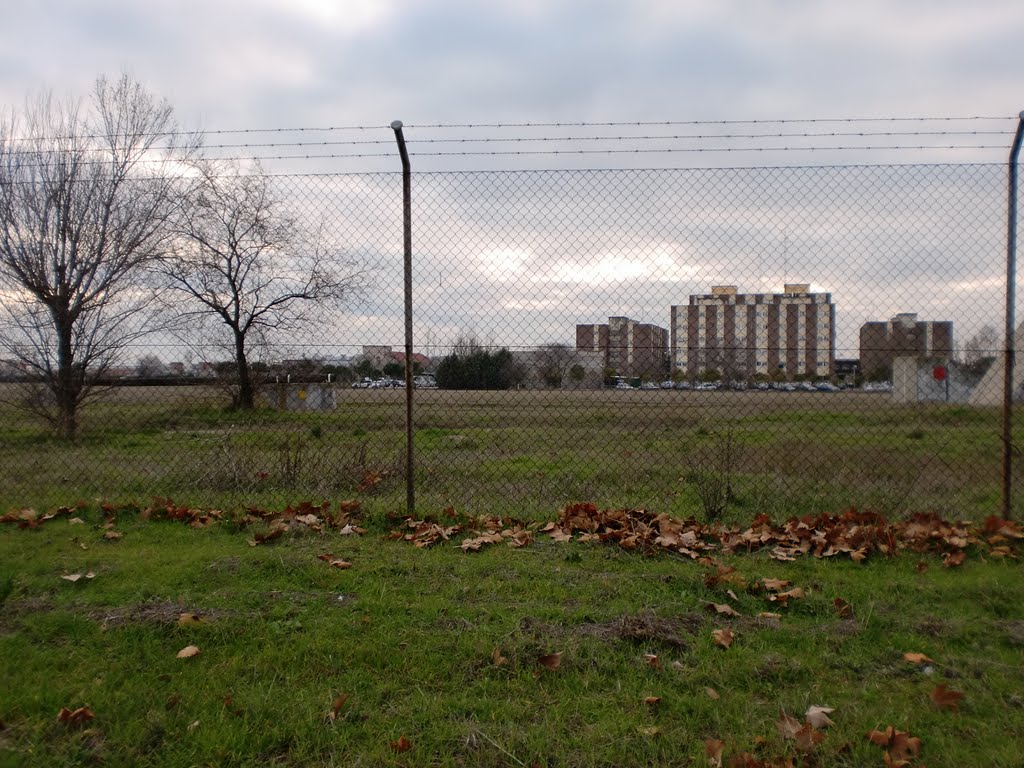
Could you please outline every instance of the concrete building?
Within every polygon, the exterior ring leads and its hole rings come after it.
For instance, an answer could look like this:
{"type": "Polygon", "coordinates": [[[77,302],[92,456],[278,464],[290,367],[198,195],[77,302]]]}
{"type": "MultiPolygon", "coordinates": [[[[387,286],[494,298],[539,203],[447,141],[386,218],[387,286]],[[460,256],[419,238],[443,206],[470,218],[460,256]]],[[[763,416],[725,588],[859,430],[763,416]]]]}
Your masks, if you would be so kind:
{"type": "Polygon", "coordinates": [[[953,353],[953,321],[918,321],[916,313],[901,313],[887,321],[875,321],[866,323],[861,327],[859,335],[861,371],[868,380],[891,379],[894,359],[901,357],[950,358],[953,353]]]}
{"type": "Polygon", "coordinates": [[[809,284],[786,284],[782,294],[741,294],[734,285],[713,286],[710,294],[690,295],[688,304],[671,306],[671,339],[672,369],[692,378],[710,370],[716,371],[725,379],[748,379],[758,376],[792,378],[796,376],[829,377],[835,375],[835,308],[830,293],[812,293],[809,284]]]}
{"type": "Polygon", "coordinates": [[[639,377],[655,380],[667,376],[668,348],[668,330],[652,324],[641,323],[624,316],[610,317],[607,324],[576,325],[576,350],[595,352],[603,355],[604,367],[613,369],[618,376],[639,377]]]}

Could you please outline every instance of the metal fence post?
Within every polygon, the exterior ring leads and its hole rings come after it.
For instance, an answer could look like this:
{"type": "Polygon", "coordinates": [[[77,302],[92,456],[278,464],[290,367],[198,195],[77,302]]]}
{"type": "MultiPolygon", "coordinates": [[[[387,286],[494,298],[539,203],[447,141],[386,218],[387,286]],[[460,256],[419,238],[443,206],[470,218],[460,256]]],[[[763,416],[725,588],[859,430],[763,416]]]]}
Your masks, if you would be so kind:
{"type": "Polygon", "coordinates": [[[412,306],[412,222],[411,193],[411,166],[400,119],[391,123],[400,153],[403,171],[404,269],[405,357],[406,436],[406,473],[407,513],[410,517],[415,515],[413,398],[413,329],[412,306]]]}
{"type": "Polygon", "coordinates": [[[1008,218],[1006,296],[1006,310],[1003,397],[1003,414],[1002,515],[1004,519],[1011,519],[1012,476],[1012,405],[1014,391],[1015,335],[1016,247],[1017,193],[1018,159],[1024,135],[1024,110],[1019,115],[1019,120],[1008,163],[1008,218]]]}

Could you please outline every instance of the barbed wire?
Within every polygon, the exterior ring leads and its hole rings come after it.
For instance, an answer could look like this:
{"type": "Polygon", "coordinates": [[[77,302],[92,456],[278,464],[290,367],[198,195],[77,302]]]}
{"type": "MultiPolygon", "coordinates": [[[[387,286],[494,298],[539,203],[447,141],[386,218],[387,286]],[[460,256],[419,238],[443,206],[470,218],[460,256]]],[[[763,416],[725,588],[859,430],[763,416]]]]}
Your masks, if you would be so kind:
{"type": "MultiPolygon", "coordinates": [[[[1005,121],[1018,119],[1018,115],[970,115],[966,116],[892,116],[858,117],[717,119],[645,121],[487,122],[475,123],[410,123],[403,125],[407,129],[457,130],[502,129],[645,127],[759,125],[898,123],[1005,121]]],[[[310,126],[166,131],[140,134],[140,138],[166,137],[273,134],[391,130],[389,125],[336,125],[332,126],[310,126]]],[[[22,141],[42,141],[74,138],[89,139],[105,138],[98,134],[25,137],[22,141]]]]}
{"type": "MultiPolygon", "coordinates": [[[[713,147],[612,148],[596,149],[504,150],[476,151],[410,151],[411,157],[481,157],[630,155],[748,153],[770,153],[872,151],[971,151],[1005,149],[1004,144],[956,144],[904,145],[883,145],[772,146],[738,147],[719,146],[713,147]]],[[[396,158],[395,152],[374,153],[278,154],[225,156],[210,159],[227,162],[242,161],[293,161],[371,159],[396,158]]],[[[140,158],[135,164],[142,165],[165,164],[174,160],[140,158]]],[[[46,163],[25,163],[20,168],[47,168],[46,163]]],[[[95,166],[107,164],[100,160],[80,162],[79,166],[95,166]]]]}

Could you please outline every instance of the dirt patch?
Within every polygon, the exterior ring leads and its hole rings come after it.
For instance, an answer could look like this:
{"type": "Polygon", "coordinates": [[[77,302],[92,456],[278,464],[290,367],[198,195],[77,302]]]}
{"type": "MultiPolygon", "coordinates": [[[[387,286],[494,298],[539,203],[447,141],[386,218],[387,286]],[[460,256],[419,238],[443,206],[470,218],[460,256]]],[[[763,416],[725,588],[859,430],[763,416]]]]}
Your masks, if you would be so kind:
{"type": "Polygon", "coordinates": [[[948,636],[952,633],[953,625],[950,621],[938,617],[930,616],[918,622],[915,628],[917,632],[930,637],[939,637],[948,636]]]}
{"type": "Polygon", "coordinates": [[[212,572],[219,573],[237,573],[239,570],[241,558],[234,556],[217,559],[211,562],[207,569],[212,572]]]}
{"type": "Polygon", "coordinates": [[[92,609],[87,615],[93,620],[101,623],[106,627],[115,627],[130,624],[175,624],[183,613],[191,613],[203,620],[213,621],[224,616],[223,612],[208,610],[202,610],[171,602],[162,602],[158,603],[147,603],[120,608],[92,609]]]}
{"type": "Polygon", "coordinates": [[[683,649],[689,645],[687,638],[696,634],[707,622],[705,615],[694,613],[661,618],[648,611],[636,614],[626,614],[604,622],[588,622],[572,626],[567,626],[542,622],[526,617],[520,623],[520,632],[537,639],[562,637],[572,634],[595,638],[609,643],[622,642],[637,644],[659,644],[683,649]]]}
{"type": "Polygon", "coordinates": [[[1020,647],[1024,647],[1024,621],[1017,620],[1013,621],[1007,621],[1002,624],[1007,636],[1007,641],[1011,646],[1020,647]]]}
{"type": "Polygon", "coordinates": [[[31,614],[48,612],[54,610],[54,604],[46,597],[30,597],[22,599],[8,599],[0,608],[0,634],[8,634],[18,630],[20,617],[31,614]]]}

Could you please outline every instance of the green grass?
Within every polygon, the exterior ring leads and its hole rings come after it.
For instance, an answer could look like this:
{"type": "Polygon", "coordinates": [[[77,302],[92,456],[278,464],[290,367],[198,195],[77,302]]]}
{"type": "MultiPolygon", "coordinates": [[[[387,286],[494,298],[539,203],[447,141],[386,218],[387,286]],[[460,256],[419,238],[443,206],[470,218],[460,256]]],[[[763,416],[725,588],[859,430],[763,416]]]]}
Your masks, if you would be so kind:
{"type": "Polygon", "coordinates": [[[468,555],[451,543],[424,551],[382,537],[389,529],[381,510],[369,513],[364,537],[308,534],[250,548],[247,534],[226,523],[200,530],[121,514],[121,541],[103,541],[99,511],[84,512],[85,526],[58,519],[33,530],[0,527],[0,562],[10,586],[0,612],[0,765],[216,766],[245,765],[612,766],[705,765],[704,738],[725,739],[727,756],[748,750],[775,761],[796,754],[774,727],[781,709],[799,718],[812,703],[837,708],[813,765],[882,765],[882,750],[866,740],[867,730],[891,724],[923,739],[922,764],[1019,766],[1024,713],[1024,580],[1018,562],[971,558],[959,569],[945,569],[931,556],[923,574],[910,554],[888,560],[776,562],[761,554],[723,558],[751,582],[764,577],[789,579],[809,594],[790,603],[779,623],[755,618],[775,605],[732,585],[705,586],[706,567],[692,561],[630,553],[608,545],[558,544],[543,536],[521,551],[499,546],[468,555]],[[958,714],[931,706],[928,695],[938,681],[966,694],[958,714]],[[57,712],[63,707],[88,706],[97,717],[80,731],[57,724],[57,712]],[[709,632],[729,625],[737,636],[729,650],[715,648],[709,632]],[[929,673],[902,660],[904,651],[924,652],[936,661],[929,673]],[[715,618],[704,609],[708,602],[732,603],[742,617],[715,618]],[[324,720],[335,696],[351,696],[334,724],[324,720]],[[354,564],[339,571],[315,556],[328,550],[354,564]],[[548,672],[536,660],[553,651],[563,654],[560,669],[548,672]],[[208,620],[185,628],[175,622],[182,612],[201,612],[208,620]],[[839,596],[853,605],[853,618],[839,619],[832,603],[839,596]],[[96,579],[70,584],[59,576],[89,570],[96,579]],[[194,659],[176,660],[177,651],[192,643],[202,650],[194,659]],[[389,747],[403,735],[413,747],[403,754],[389,747]],[[659,655],[660,670],[644,663],[646,653],[659,655]],[[646,696],[662,697],[657,708],[643,703],[646,696]],[[508,663],[493,663],[496,647],[508,663]]]}
{"type": "MultiPolygon", "coordinates": [[[[918,510],[936,510],[948,516],[979,519],[995,511],[1001,487],[1001,442],[998,410],[954,405],[894,406],[887,397],[853,393],[515,392],[426,392],[416,394],[416,488],[425,508],[532,515],[568,499],[589,499],[604,505],[646,506],[686,515],[706,513],[694,482],[703,473],[730,474],[734,496],[726,515],[761,508],[772,514],[810,513],[867,505],[894,516],[918,510]],[[727,437],[735,448],[726,462],[721,449],[727,437]]],[[[202,387],[122,389],[82,412],[82,436],[72,446],[49,437],[42,427],[8,405],[0,405],[0,509],[25,506],[52,507],[82,499],[146,502],[154,496],[169,496],[186,503],[235,509],[249,505],[275,505],[296,497],[337,498],[353,494],[370,471],[382,479],[373,489],[379,504],[390,508],[404,500],[404,405],[400,391],[339,390],[339,407],[328,413],[285,413],[265,407],[245,414],[224,409],[220,392],[202,387]]],[[[1024,424],[1018,419],[1017,442],[1024,442],[1024,424]]]]}

